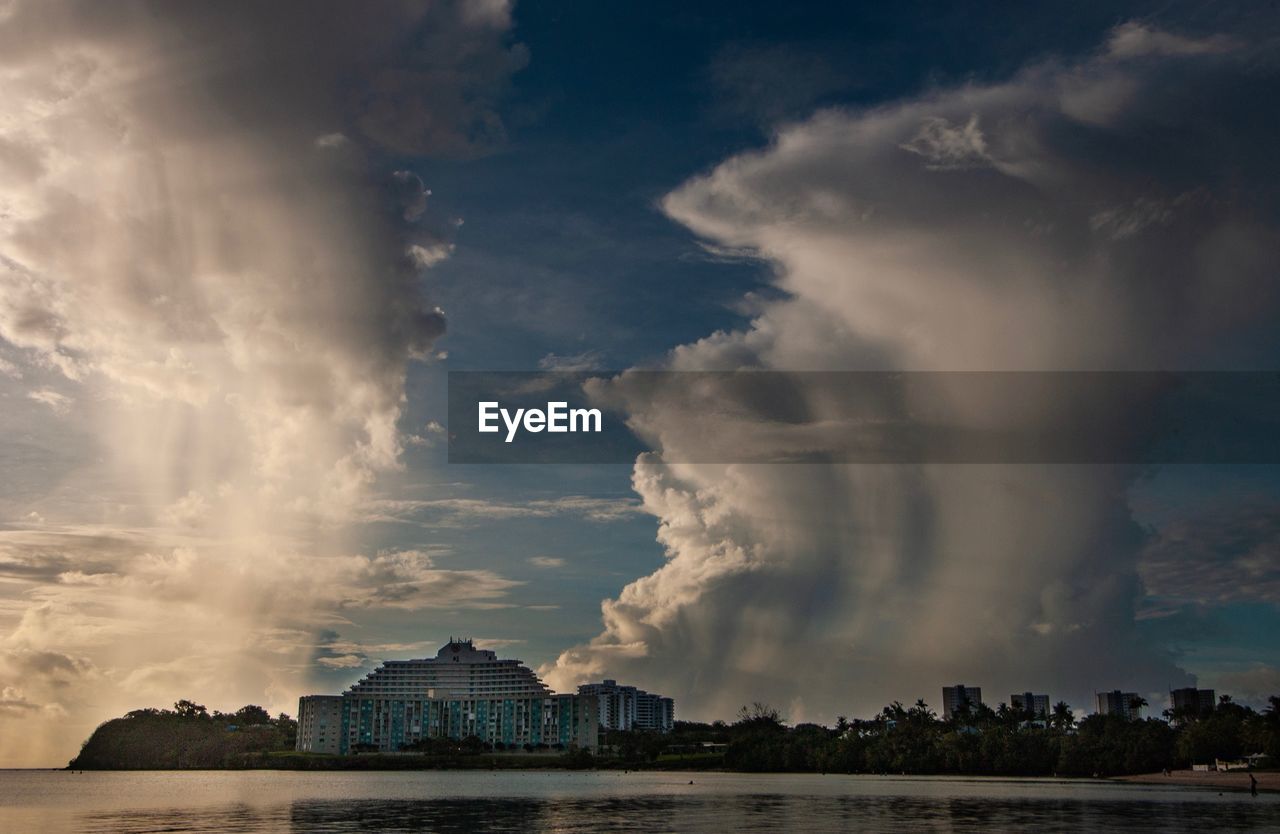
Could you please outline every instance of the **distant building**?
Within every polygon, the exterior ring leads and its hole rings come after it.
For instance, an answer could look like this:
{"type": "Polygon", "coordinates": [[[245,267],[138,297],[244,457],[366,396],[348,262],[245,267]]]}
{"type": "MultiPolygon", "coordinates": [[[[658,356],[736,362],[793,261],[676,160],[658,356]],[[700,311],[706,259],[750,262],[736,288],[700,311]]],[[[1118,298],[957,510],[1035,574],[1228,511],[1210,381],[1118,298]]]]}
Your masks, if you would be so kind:
{"type": "Polygon", "coordinates": [[[943,719],[949,719],[956,713],[963,711],[966,707],[970,710],[975,709],[983,703],[980,687],[970,687],[960,684],[943,688],[943,719]]]}
{"type": "Polygon", "coordinates": [[[1141,718],[1141,697],[1138,693],[1113,690],[1114,691],[1096,693],[1096,710],[1099,715],[1118,715],[1128,720],[1135,720],[1141,718]]]}
{"type": "Polygon", "coordinates": [[[632,686],[618,685],[616,680],[606,679],[601,682],[579,685],[578,692],[579,696],[595,698],[598,704],[599,725],[601,730],[624,730],[641,729],[662,732],[670,732],[674,722],[674,702],[671,698],[649,693],[632,686]]]}
{"type": "Polygon", "coordinates": [[[474,736],[495,747],[552,746],[595,748],[598,734],[597,699],[577,695],[552,693],[531,669],[514,659],[499,659],[493,651],[477,649],[470,640],[451,640],[432,658],[387,661],[339,696],[306,696],[301,701],[297,749],[347,754],[364,748],[393,753],[425,738],[463,739],[474,736]],[[331,750],[333,698],[338,700],[338,749],[331,750]],[[304,719],[309,713],[317,717],[304,728],[304,719]],[[320,750],[322,727],[325,750],[320,750]]]}
{"type": "Polygon", "coordinates": [[[1174,713],[1182,715],[1202,715],[1214,710],[1217,702],[1215,690],[1209,689],[1198,689],[1194,687],[1174,689],[1169,692],[1171,709],[1174,713]]]}
{"type": "Polygon", "coordinates": [[[1009,704],[1013,710],[1033,720],[1044,720],[1048,718],[1050,709],[1050,700],[1048,694],[1036,694],[1027,692],[1019,694],[1011,694],[1009,704]]]}
{"type": "Polygon", "coordinates": [[[296,749],[300,751],[335,754],[339,753],[342,734],[342,711],[343,699],[341,695],[308,695],[300,698],[298,717],[298,731],[296,749]]]}

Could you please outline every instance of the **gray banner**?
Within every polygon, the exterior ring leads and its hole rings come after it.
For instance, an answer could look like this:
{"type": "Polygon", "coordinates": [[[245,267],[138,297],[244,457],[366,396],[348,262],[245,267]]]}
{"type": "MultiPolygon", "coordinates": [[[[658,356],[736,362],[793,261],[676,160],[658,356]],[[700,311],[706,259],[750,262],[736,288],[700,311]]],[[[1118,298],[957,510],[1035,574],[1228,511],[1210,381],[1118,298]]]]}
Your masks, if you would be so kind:
{"type": "Polygon", "coordinates": [[[670,463],[1177,463],[1266,464],[1280,462],[1280,372],[667,372],[629,371],[618,373],[517,372],[450,372],[449,377],[449,461],[457,463],[630,463],[642,452],[657,452],[670,463]]]}

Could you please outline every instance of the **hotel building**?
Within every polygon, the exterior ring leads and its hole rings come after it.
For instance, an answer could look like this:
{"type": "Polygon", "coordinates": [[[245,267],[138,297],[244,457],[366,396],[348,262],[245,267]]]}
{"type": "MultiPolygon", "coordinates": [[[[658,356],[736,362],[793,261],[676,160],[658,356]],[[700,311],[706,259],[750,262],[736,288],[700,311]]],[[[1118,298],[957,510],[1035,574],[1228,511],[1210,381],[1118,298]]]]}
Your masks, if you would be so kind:
{"type": "Polygon", "coordinates": [[[398,751],[424,738],[464,739],[473,736],[496,747],[549,746],[595,748],[598,734],[597,699],[578,695],[552,693],[534,672],[516,659],[499,659],[493,651],[477,649],[470,640],[451,640],[432,658],[387,661],[339,696],[306,696],[301,700],[297,749],[344,754],[361,750],[398,751]],[[320,710],[330,710],[333,698],[340,699],[337,751],[331,750],[329,712],[321,724],[320,710]]]}

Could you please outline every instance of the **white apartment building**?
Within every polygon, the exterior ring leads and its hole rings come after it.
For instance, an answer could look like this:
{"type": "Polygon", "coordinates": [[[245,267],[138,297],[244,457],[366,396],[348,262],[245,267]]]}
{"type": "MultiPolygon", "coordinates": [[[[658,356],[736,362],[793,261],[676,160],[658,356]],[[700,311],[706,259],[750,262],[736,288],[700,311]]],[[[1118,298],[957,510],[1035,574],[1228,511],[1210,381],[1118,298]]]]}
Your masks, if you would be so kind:
{"type": "Polygon", "coordinates": [[[580,685],[577,692],[581,696],[595,698],[598,703],[599,725],[602,730],[624,730],[641,729],[662,732],[670,732],[674,723],[674,699],[643,691],[633,686],[619,685],[612,679],[606,679],[601,682],[580,685]]]}
{"type": "Polygon", "coordinates": [[[298,733],[296,747],[298,751],[337,754],[340,750],[342,735],[342,713],[343,699],[341,695],[307,695],[300,698],[298,718],[298,733]]]}

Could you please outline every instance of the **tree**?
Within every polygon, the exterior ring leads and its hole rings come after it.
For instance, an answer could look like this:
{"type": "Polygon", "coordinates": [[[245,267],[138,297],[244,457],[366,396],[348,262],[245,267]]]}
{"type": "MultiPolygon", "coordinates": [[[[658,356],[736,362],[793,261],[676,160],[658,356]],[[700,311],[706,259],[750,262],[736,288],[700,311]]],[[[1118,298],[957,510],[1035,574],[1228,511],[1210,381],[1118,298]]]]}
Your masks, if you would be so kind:
{"type": "Polygon", "coordinates": [[[198,704],[192,701],[183,699],[176,702],[174,706],[175,713],[180,717],[188,718],[199,717],[208,717],[208,710],[204,705],[198,704]]]}
{"type": "Polygon", "coordinates": [[[756,701],[749,707],[744,705],[740,708],[738,720],[735,725],[765,725],[769,724],[781,726],[782,722],[779,711],[766,704],[756,701]]]}
{"type": "Polygon", "coordinates": [[[245,725],[253,725],[268,724],[271,720],[270,715],[267,710],[260,706],[254,705],[246,705],[238,710],[234,715],[235,720],[239,723],[245,725]]]}
{"type": "Polygon", "coordinates": [[[937,716],[923,699],[918,699],[910,710],[908,710],[908,718],[915,723],[924,724],[929,724],[936,720],[937,716]]]}
{"type": "Polygon", "coordinates": [[[1065,701],[1059,701],[1054,705],[1052,715],[1050,718],[1050,725],[1059,732],[1065,732],[1073,728],[1075,723],[1073,712],[1065,701]]]}

